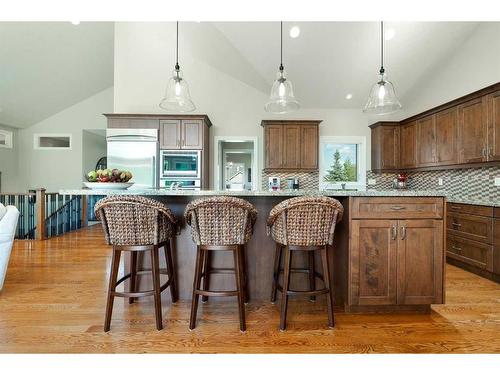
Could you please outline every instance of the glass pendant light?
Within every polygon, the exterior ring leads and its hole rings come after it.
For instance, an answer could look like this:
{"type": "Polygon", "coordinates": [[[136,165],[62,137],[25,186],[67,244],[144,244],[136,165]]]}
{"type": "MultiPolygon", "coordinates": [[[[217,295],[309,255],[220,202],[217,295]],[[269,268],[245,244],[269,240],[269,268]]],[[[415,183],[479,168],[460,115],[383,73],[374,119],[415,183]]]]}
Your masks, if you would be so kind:
{"type": "Polygon", "coordinates": [[[276,79],[273,84],[271,89],[270,100],[265,104],[264,109],[269,112],[277,114],[282,114],[294,111],[300,109],[300,104],[294,97],[292,84],[286,77],[286,73],[283,66],[283,26],[281,21],[280,25],[281,29],[281,47],[280,64],[276,79]]]}
{"type": "Polygon", "coordinates": [[[397,97],[395,91],[393,84],[389,81],[386,78],[385,70],[383,65],[384,51],[384,29],[383,22],[381,22],[381,67],[379,72],[380,76],[380,80],[372,86],[367,102],[363,110],[363,112],[370,114],[382,115],[392,113],[402,108],[402,106],[397,97]]]}
{"type": "Polygon", "coordinates": [[[184,78],[178,62],[178,28],[179,24],[177,20],[176,29],[176,63],[170,79],[167,86],[165,96],[160,103],[159,106],[165,110],[179,112],[192,112],[196,107],[191,99],[188,84],[184,78]]]}

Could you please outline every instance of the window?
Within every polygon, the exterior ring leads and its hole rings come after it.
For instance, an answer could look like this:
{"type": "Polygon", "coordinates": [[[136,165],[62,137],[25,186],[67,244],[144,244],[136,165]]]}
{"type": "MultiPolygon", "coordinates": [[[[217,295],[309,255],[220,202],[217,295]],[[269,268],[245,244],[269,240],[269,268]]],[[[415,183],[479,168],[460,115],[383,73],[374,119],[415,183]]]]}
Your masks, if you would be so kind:
{"type": "Polygon", "coordinates": [[[64,149],[71,150],[71,134],[34,134],[34,149],[40,150],[43,149],[64,149]]]}
{"type": "Polygon", "coordinates": [[[321,189],[343,189],[341,188],[364,190],[366,186],[366,137],[344,136],[324,136],[320,138],[320,179],[319,184],[321,189]]]}
{"type": "Polygon", "coordinates": [[[0,128],[0,148],[12,148],[12,132],[5,130],[1,130],[0,128]]]}

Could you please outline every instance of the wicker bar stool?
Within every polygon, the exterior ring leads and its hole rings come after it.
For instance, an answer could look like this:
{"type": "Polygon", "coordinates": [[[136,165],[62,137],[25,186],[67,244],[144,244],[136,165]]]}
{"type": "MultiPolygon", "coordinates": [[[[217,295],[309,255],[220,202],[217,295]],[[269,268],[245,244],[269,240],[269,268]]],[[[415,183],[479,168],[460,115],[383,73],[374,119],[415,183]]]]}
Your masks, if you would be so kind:
{"type": "Polygon", "coordinates": [[[132,304],[137,297],[154,296],[156,327],[160,331],[162,327],[161,292],[170,286],[171,297],[174,304],[178,299],[172,258],[170,241],[176,233],[177,222],[175,217],[166,205],[153,199],[137,196],[123,196],[106,197],[95,204],[95,212],[97,219],[101,221],[103,226],[107,243],[113,246],[113,253],[109,283],[104,329],[105,332],[109,331],[113,307],[114,297],[127,297],[132,304]],[[130,252],[130,272],[119,279],[118,274],[120,259],[122,250],[130,252]],[[136,291],[137,277],[146,274],[152,274],[153,280],[153,289],[145,291],[136,291]],[[137,270],[137,257],[139,252],[149,252],[151,257],[151,270],[137,270]],[[115,287],[130,278],[130,292],[117,292],[115,287]],[[159,269],[159,251],[160,247],[164,247],[166,262],[166,269],[159,269]],[[160,274],[167,274],[168,280],[160,286],[160,274]]]}
{"type": "Polygon", "coordinates": [[[273,207],[267,220],[268,234],[272,234],[276,244],[271,302],[275,302],[278,289],[282,296],[281,303],[280,330],[285,330],[289,295],[309,296],[312,301],[316,295],[327,294],[327,300],[329,327],[334,328],[333,301],[333,291],[331,285],[329,267],[327,257],[327,251],[328,245],[332,245],[335,227],[342,217],[343,213],[343,207],[340,202],[332,198],[317,196],[305,196],[286,200],[273,207]],[[290,290],[290,275],[294,272],[306,272],[309,276],[309,291],[290,290]],[[291,268],[292,251],[308,251],[308,268],[291,268]],[[323,271],[322,275],[316,272],[314,262],[314,254],[316,250],[320,251],[323,271]],[[315,281],[316,277],[324,281],[325,287],[321,289],[316,289],[315,281]],[[283,285],[279,285],[279,276],[283,271],[283,285]],[[283,269],[279,268],[284,250],[284,264],[283,269]]]}
{"type": "Polygon", "coordinates": [[[248,301],[248,285],[246,279],[246,266],[244,244],[250,239],[257,216],[257,212],[253,205],[246,201],[238,198],[222,196],[198,199],[189,203],[186,208],[184,216],[187,224],[191,226],[193,240],[197,245],[197,250],[190,322],[190,329],[195,329],[199,295],[205,303],[209,296],[238,296],[238,301],[240,328],[241,332],[246,330],[244,303],[248,301]],[[226,274],[234,272],[236,281],[236,290],[230,291],[217,291],[209,290],[209,280],[211,274],[226,274]],[[234,258],[234,268],[212,268],[210,259],[212,251],[232,251],[234,258]],[[200,283],[203,277],[203,289],[200,283]]]}

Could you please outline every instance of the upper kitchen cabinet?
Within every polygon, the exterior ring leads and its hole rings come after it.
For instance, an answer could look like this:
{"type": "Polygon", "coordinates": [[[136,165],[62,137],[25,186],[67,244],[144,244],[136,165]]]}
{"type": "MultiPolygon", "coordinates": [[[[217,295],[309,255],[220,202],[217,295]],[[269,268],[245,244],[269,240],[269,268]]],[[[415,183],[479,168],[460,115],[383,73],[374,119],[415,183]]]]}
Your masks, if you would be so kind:
{"type": "Polygon", "coordinates": [[[417,121],[417,166],[432,166],[436,159],[436,148],[435,125],[434,116],[427,116],[417,121]]]}
{"type": "Polygon", "coordinates": [[[500,161],[500,90],[499,90],[488,96],[488,151],[487,153],[488,157],[488,161],[500,161]]]}
{"type": "Polygon", "coordinates": [[[393,171],[399,169],[400,143],[400,124],[397,122],[380,122],[370,125],[371,131],[371,160],[372,170],[377,172],[384,171],[393,171]]]}
{"type": "Polygon", "coordinates": [[[435,165],[452,165],[458,163],[457,132],[458,119],[456,106],[439,112],[434,115],[435,129],[435,140],[436,144],[435,151],[435,165]]]}
{"type": "Polygon", "coordinates": [[[203,149],[206,137],[208,137],[208,124],[202,119],[195,118],[191,119],[165,120],[160,120],[160,148],[165,149],[203,149]]]}
{"type": "Polygon", "coordinates": [[[319,131],[318,127],[321,121],[295,120],[285,120],[281,121],[273,120],[263,120],[261,124],[264,129],[265,161],[265,168],[271,170],[313,170],[318,169],[319,131]]]}
{"type": "Polygon", "coordinates": [[[459,163],[464,164],[487,161],[487,136],[488,132],[487,121],[487,102],[486,97],[480,97],[468,101],[458,106],[458,115],[459,119],[458,124],[459,156],[459,163]]]}
{"type": "Polygon", "coordinates": [[[416,167],[416,153],[417,149],[416,142],[416,137],[417,121],[412,121],[410,122],[401,124],[400,135],[400,167],[404,169],[405,168],[412,168],[416,167]]]}

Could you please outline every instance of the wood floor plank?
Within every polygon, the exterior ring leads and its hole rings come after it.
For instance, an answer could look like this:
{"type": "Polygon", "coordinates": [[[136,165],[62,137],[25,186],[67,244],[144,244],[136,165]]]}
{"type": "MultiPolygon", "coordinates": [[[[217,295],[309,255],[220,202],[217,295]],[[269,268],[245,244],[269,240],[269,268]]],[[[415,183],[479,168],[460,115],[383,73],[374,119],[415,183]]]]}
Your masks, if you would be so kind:
{"type": "Polygon", "coordinates": [[[500,285],[452,266],[447,266],[447,305],[433,305],[431,314],[336,314],[336,329],[328,329],[325,299],[322,295],[315,304],[305,300],[290,300],[287,332],[279,332],[279,304],[253,301],[247,306],[247,330],[244,334],[239,331],[236,299],[214,300],[200,306],[197,329],[188,331],[190,301],[180,301],[172,306],[168,292],[162,295],[164,329],[158,332],[155,328],[153,302],[152,298],[145,298],[132,305],[116,299],[110,333],[103,333],[103,323],[107,284],[111,253],[110,248],[105,245],[101,227],[95,226],[42,242],[32,241],[16,241],[9,266],[4,289],[0,294],[0,352],[21,353],[304,353],[500,353],[500,285]]]}

